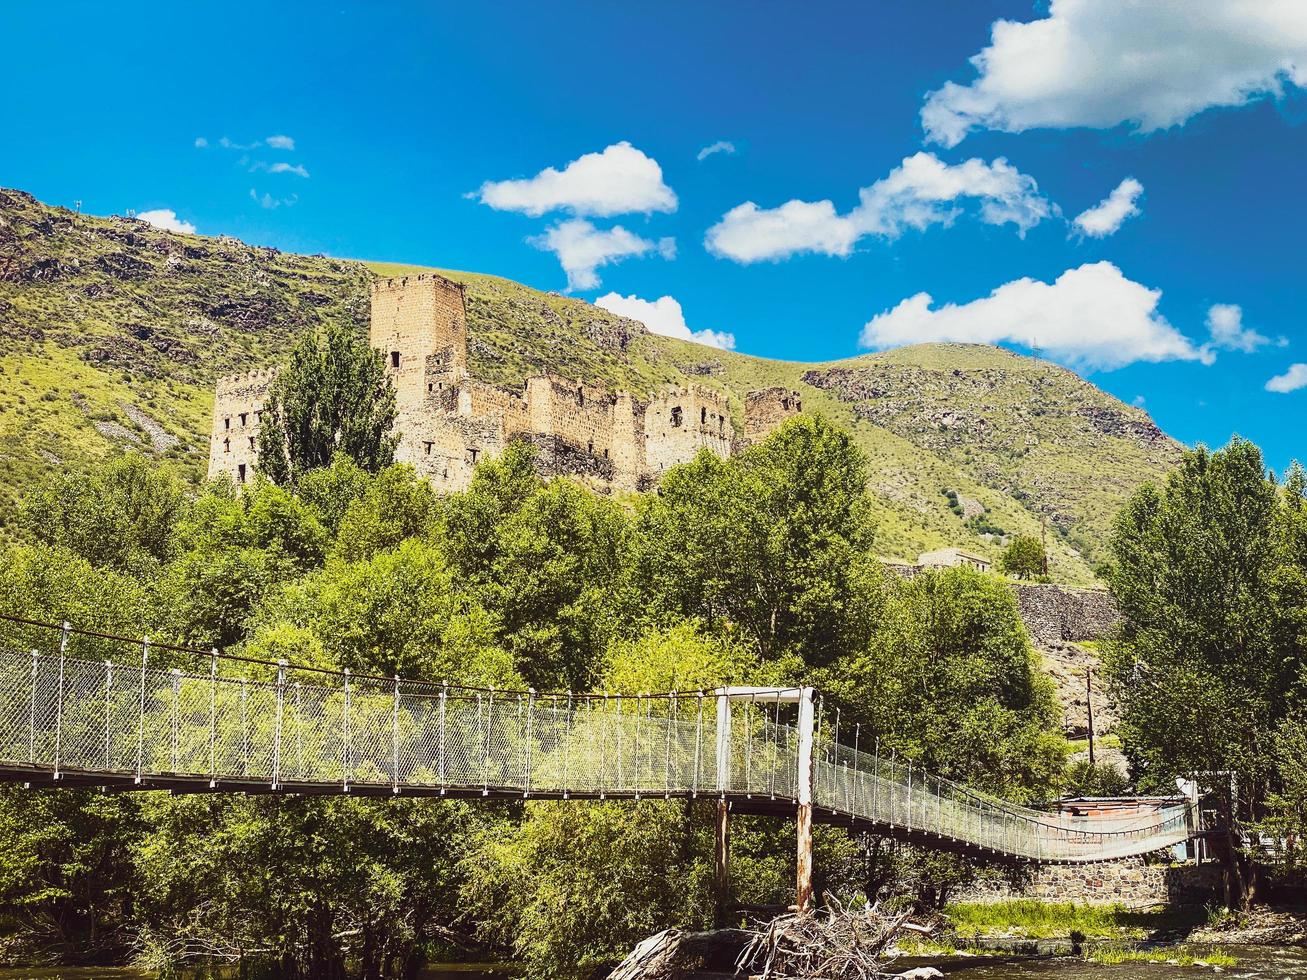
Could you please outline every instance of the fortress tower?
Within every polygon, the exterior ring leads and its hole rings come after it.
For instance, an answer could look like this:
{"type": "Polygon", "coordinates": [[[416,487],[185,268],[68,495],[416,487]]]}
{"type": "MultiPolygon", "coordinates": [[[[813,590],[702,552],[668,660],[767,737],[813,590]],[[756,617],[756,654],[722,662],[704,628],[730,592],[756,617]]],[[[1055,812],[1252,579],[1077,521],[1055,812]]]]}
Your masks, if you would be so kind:
{"type": "Polygon", "coordinates": [[[211,433],[208,475],[211,480],[225,473],[238,485],[252,480],[257,460],[257,443],[262,411],[271,384],[276,375],[275,369],[263,369],[220,378],[216,386],[213,420],[211,433]]]}
{"type": "Polygon", "coordinates": [[[437,380],[455,383],[467,375],[467,328],[463,286],[434,273],[423,274],[377,280],[372,285],[370,343],[383,353],[395,387],[400,416],[422,409],[437,380]]]}

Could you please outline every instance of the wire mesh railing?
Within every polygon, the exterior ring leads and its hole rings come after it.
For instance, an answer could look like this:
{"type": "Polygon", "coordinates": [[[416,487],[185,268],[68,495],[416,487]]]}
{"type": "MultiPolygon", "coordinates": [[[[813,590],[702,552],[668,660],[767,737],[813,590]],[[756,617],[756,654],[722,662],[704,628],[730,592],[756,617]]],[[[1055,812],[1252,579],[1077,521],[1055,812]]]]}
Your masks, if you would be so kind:
{"type": "Polygon", "coordinates": [[[1128,821],[1043,812],[1008,803],[796,725],[796,690],[811,698],[811,689],[752,689],[742,698],[711,691],[646,695],[500,691],[227,658],[214,651],[178,666],[156,663],[149,641],[137,641],[129,656],[94,659],[70,654],[70,631],[64,630],[53,650],[0,648],[0,767],[7,778],[49,777],[148,785],[197,783],[212,789],[266,788],[320,792],[407,792],[596,798],[712,795],[795,803],[807,778],[818,810],[919,840],[951,842],[1021,860],[1056,862],[1101,860],[1158,850],[1193,834],[1193,807],[1183,806],[1128,821]],[[811,774],[800,771],[800,743],[807,737],[815,745],[811,774]]]}

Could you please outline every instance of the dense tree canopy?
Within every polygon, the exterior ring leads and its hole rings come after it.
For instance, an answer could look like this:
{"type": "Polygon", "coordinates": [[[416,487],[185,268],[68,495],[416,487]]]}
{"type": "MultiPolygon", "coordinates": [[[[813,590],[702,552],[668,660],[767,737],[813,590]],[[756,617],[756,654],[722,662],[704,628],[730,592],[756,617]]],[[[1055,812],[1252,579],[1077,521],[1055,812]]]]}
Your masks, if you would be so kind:
{"type": "MultiPolygon", "coordinates": [[[[865,461],[846,434],[820,417],[793,419],[764,442],[726,461],[706,452],[667,473],[657,493],[619,502],[566,479],[541,479],[525,442],[480,465],[467,491],[439,498],[407,466],[385,465],[386,447],[332,431],[331,407],[292,386],[337,371],[358,381],[358,397],[377,377],[335,338],[297,352],[273,415],[317,419],[280,470],[238,488],[221,480],[191,493],[138,457],[34,489],[23,508],[32,534],[0,561],[0,591],[20,614],[304,664],[516,689],[698,690],[726,683],[818,683],[872,737],[918,763],[1023,800],[1048,792],[1062,759],[1046,683],[1039,679],[1011,595],[998,580],[960,569],[903,581],[889,577],[873,553],[865,461]]],[[[448,801],[213,797],[137,799],[71,792],[42,797],[39,808],[0,792],[0,846],[15,857],[0,875],[0,929],[22,922],[31,946],[60,947],[68,958],[128,955],[161,967],[192,950],[256,949],[280,976],[399,977],[427,958],[471,945],[481,956],[522,958],[535,976],[573,974],[615,957],[655,927],[706,923],[712,911],[712,802],[457,804],[448,801]]],[[[735,899],[760,903],[788,901],[793,885],[793,831],[770,817],[737,820],[733,854],[735,899]]],[[[869,871],[864,842],[829,827],[817,834],[819,886],[875,892],[886,873],[869,871]]],[[[956,880],[957,868],[921,862],[930,881],[956,880]]],[[[29,640],[3,627],[12,646],[29,640]]]]}

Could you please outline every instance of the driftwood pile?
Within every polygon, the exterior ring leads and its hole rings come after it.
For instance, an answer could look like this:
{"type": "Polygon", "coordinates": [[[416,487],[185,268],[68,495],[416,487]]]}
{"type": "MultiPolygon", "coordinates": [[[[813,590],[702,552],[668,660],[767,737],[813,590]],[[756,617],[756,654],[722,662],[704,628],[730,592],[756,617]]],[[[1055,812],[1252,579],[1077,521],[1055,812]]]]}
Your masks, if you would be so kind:
{"type": "Polygon", "coordinates": [[[898,954],[892,950],[895,939],[905,932],[932,934],[937,926],[931,921],[914,921],[911,913],[890,914],[869,903],[859,907],[834,905],[804,914],[786,913],[755,929],[728,929],[694,933],[670,929],[645,939],[610,975],[608,980],[683,980],[690,975],[710,973],[759,980],[879,980],[895,976],[888,968],[898,954]]]}
{"type": "Polygon", "coordinates": [[[932,924],[912,921],[911,911],[893,915],[884,914],[876,905],[867,904],[860,908],[834,906],[810,914],[789,914],[778,917],[756,932],[737,959],[737,974],[767,980],[876,980],[892,975],[886,968],[898,955],[890,949],[896,938],[905,930],[927,935],[935,931],[932,924]]]}

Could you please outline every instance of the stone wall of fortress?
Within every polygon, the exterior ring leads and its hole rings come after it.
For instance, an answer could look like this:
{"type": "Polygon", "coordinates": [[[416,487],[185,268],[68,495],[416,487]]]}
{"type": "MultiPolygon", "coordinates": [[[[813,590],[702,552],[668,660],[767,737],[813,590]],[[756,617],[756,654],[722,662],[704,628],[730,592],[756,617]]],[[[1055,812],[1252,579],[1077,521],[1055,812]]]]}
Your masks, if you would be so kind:
{"type": "MultiPolygon", "coordinates": [[[[764,436],[801,409],[798,393],[779,388],[747,393],[743,440],[737,438],[726,395],[700,386],[664,389],[646,402],[624,392],[550,374],[529,377],[521,389],[500,388],[469,376],[466,313],[462,286],[433,273],[378,280],[373,286],[370,343],[381,352],[397,395],[397,461],[410,464],[440,490],[457,491],[469,485],[476,464],[499,454],[512,439],[527,439],[539,447],[538,466],[545,475],[571,474],[601,489],[647,490],[667,468],[689,461],[703,447],[724,456],[764,436]]],[[[222,379],[218,384],[209,474],[251,477],[258,456],[243,426],[241,443],[224,441],[232,419],[256,418],[275,373],[268,371],[222,379]]]]}
{"type": "Polygon", "coordinates": [[[208,474],[211,479],[225,474],[238,484],[252,479],[257,461],[257,441],[263,407],[271,384],[276,375],[275,369],[262,369],[221,378],[216,385],[211,435],[208,474]]]}

